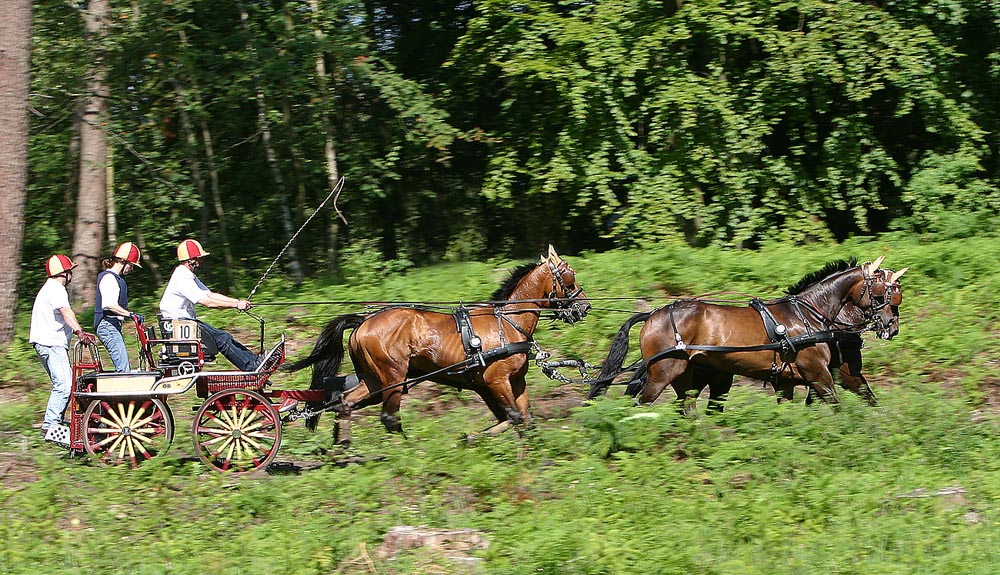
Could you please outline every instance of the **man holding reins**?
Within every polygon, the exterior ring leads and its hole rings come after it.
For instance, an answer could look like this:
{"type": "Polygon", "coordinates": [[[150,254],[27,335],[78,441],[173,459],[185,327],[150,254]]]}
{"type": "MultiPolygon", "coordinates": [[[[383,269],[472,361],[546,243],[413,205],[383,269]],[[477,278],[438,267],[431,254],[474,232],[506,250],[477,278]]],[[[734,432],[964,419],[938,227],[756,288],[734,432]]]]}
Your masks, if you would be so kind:
{"type": "Polygon", "coordinates": [[[204,250],[198,241],[191,239],[184,239],[177,247],[178,263],[165,289],[159,304],[161,318],[168,320],[180,319],[198,321],[203,337],[209,337],[215,342],[220,353],[241,371],[255,371],[260,360],[258,355],[239,342],[229,333],[196,318],[195,303],[213,308],[234,308],[243,312],[252,308],[252,304],[247,300],[234,298],[212,291],[194,274],[201,265],[201,260],[211,253],[204,250]]]}

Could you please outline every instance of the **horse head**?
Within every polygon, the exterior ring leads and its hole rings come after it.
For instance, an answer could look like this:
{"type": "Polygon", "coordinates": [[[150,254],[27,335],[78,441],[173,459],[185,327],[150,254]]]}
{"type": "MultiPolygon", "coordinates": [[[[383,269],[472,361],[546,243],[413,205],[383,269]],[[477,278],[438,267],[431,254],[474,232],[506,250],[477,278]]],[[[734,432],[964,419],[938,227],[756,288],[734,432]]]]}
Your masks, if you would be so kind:
{"type": "Polygon", "coordinates": [[[552,280],[552,289],[547,295],[549,306],[554,308],[557,317],[567,323],[572,324],[583,319],[590,312],[591,306],[582,287],[578,285],[575,270],[564,260],[558,255],[553,247],[549,245],[548,254],[541,256],[539,265],[546,265],[552,280]]]}
{"type": "Polygon", "coordinates": [[[880,267],[885,257],[883,256],[872,262],[860,266],[862,277],[850,292],[853,303],[863,310],[865,318],[880,339],[892,339],[899,331],[899,306],[902,300],[901,284],[899,280],[908,268],[897,271],[880,267]]]}
{"type": "MultiPolygon", "coordinates": [[[[886,268],[878,269],[875,275],[876,280],[873,284],[871,296],[873,301],[873,307],[881,310],[888,309],[891,317],[890,321],[875,324],[876,332],[881,339],[890,339],[899,332],[899,307],[902,301],[902,290],[899,278],[908,271],[908,267],[898,271],[886,268]]],[[[885,314],[881,313],[875,318],[882,318],[885,314]]]]}

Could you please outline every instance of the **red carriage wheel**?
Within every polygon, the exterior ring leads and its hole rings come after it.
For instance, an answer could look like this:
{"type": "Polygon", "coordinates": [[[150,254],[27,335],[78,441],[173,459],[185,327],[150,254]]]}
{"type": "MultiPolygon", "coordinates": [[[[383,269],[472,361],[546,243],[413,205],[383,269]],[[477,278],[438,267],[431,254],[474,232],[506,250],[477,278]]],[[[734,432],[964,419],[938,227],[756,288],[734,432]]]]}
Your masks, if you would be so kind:
{"type": "Polygon", "coordinates": [[[192,432],[195,448],[200,459],[212,469],[222,472],[248,472],[267,467],[276,455],[281,441],[281,424],[279,416],[271,402],[258,393],[246,390],[226,390],[212,394],[197,411],[192,432]]]}
{"type": "Polygon", "coordinates": [[[127,463],[133,468],[156,455],[166,452],[173,438],[173,419],[171,411],[165,402],[159,399],[146,397],[131,399],[109,398],[92,400],[84,413],[83,426],[84,449],[88,454],[95,455],[104,463],[113,465],[127,463]]]}

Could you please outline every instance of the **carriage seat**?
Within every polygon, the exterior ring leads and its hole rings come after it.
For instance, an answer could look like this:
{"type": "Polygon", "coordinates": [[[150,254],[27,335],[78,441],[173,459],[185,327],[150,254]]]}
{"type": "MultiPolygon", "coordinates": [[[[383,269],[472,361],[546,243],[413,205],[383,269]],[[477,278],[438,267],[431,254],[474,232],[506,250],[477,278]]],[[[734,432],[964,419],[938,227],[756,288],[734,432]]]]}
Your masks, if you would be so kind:
{"type": "Polygon", "coordinates": [[[178,365],[185,362],[193,362],[197,363],[200,349],[205,363],[213,361],[218,354],[217,344],[214,339],[202,333],[198,323],[192,320],[178,320],[166,319],[157,314],[157,318],[163,344],[161,351],[161,364],[168,365],[178,365]]]}

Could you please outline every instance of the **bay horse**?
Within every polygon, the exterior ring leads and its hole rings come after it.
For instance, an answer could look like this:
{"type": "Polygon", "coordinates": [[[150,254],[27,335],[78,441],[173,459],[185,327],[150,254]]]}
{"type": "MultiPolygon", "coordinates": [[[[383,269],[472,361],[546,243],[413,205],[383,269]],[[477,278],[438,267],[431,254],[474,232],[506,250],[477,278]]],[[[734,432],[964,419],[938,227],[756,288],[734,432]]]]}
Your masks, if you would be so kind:
{"type": "MultiPolygon", "coordinates": [[[[557,318],[572,324],[583,319],[591,307],[582,287],[578,285],[575,270],[549,246],[548,254],[537,263],[528,263],[514,269],[501,287],[491,296],[491,304],[467,308],[466,331],[470,328],[482,351],[479,358],[469,353],[469,337],[462,335],[457,315],[417,306],[396,305],[368,314],[347,314],[335,318],[328,323],[308,357],[288,365],[289,372],[313,365],[311,389],[324,389],[330,395],[344,355],[343,336],[346,330],[354,328],[348,340],[348,349],[359,383],[344,394],[339,414],[344,415],[351,410],[382,403],[381,421],[389,432],[401,432],[402,428],[397,415],[402,397],[414,380],[427,380],[478,393],[499,423],[523,423],[529,420],[529,398],[525,382],[529,364],[528,351],[533,342],[533,334],[543,310],[551,308],[557,318]]],[[[319,415],[307,419],[307,427],[314,430],[319,415]]]]}
{"type": "Polygon", "coordinates": [[[643,361],[626,391],[642,403],[652,403],[669,384],[673,386],[679,403],[709,387],[709,409],[719,411],[736,374],[773,383],[779,400],[791,399],[795,385],[806,385],[814,395],[835,404],[833,369],[839,372],[842,385],[874,404],[874,395],[861,373],[860,332],[872,328],[880,339],[891,339],[899,332],[898,309],[902,296],[899,280],[905,271],[879,270],[883,258],[858,267],[854,260],[834,262],[804,278],[786,291],[787,296],[759,304],[768,310],[714,304],[694,299],[680,300],[651,312],[637,313],[626,321],[615,338],[590,397],[603,393],[611,379],[622,372],[631,326],[646,321],[639,335],[643,361]],[[779,347],[762,318],[766,312],[786,331],[788,347],[779,347]]]}
{"type": "MultiPolygon", "coordinates": [[[[831,358],[828,368],[838,381],[841,387],[856,394],[873,407],[879,402],[862,372],[863,362],[861,351],[863,344],[862,333],[868,330],[878,330],[881,339],[891,339],[899,331],[899,319],[898,308],[902,301],[902,291],[899,279],[909,268],[897,272],[879,267],[873,274],[873,293],[877,301],[889,306],[892,313],[892,319],[889,324],[880,326],[866,318],[864,310],[849,301],[835,318],[832,342],[816,344],[829,346],[831,358]]],[[[723,408],[723,403],[731,388],[734,378],[732,374],[703,366],[695,366],[689,389],[674,385],[679,398],[698,397],[705,387],[709,387],[709,411],[720,412],[723,408]]],[[[794,382],[779,382],[775,391],[779,401],[791,401],[794,397],[794,382]]],[[[810,285],[814,275],[810,275],[785,291],[788,296],[794,296],[810,285]]],[[[852,258],[848,261],[835,262],[824,270],[835,271],[856,266],[856,260],[852,258]]],[[[806,405],[813,403],[818,396],[813,388],[809,387],[806,399],[806,405]]],[[[825,275],[823,269],[818,274],[825,275]]]]}

